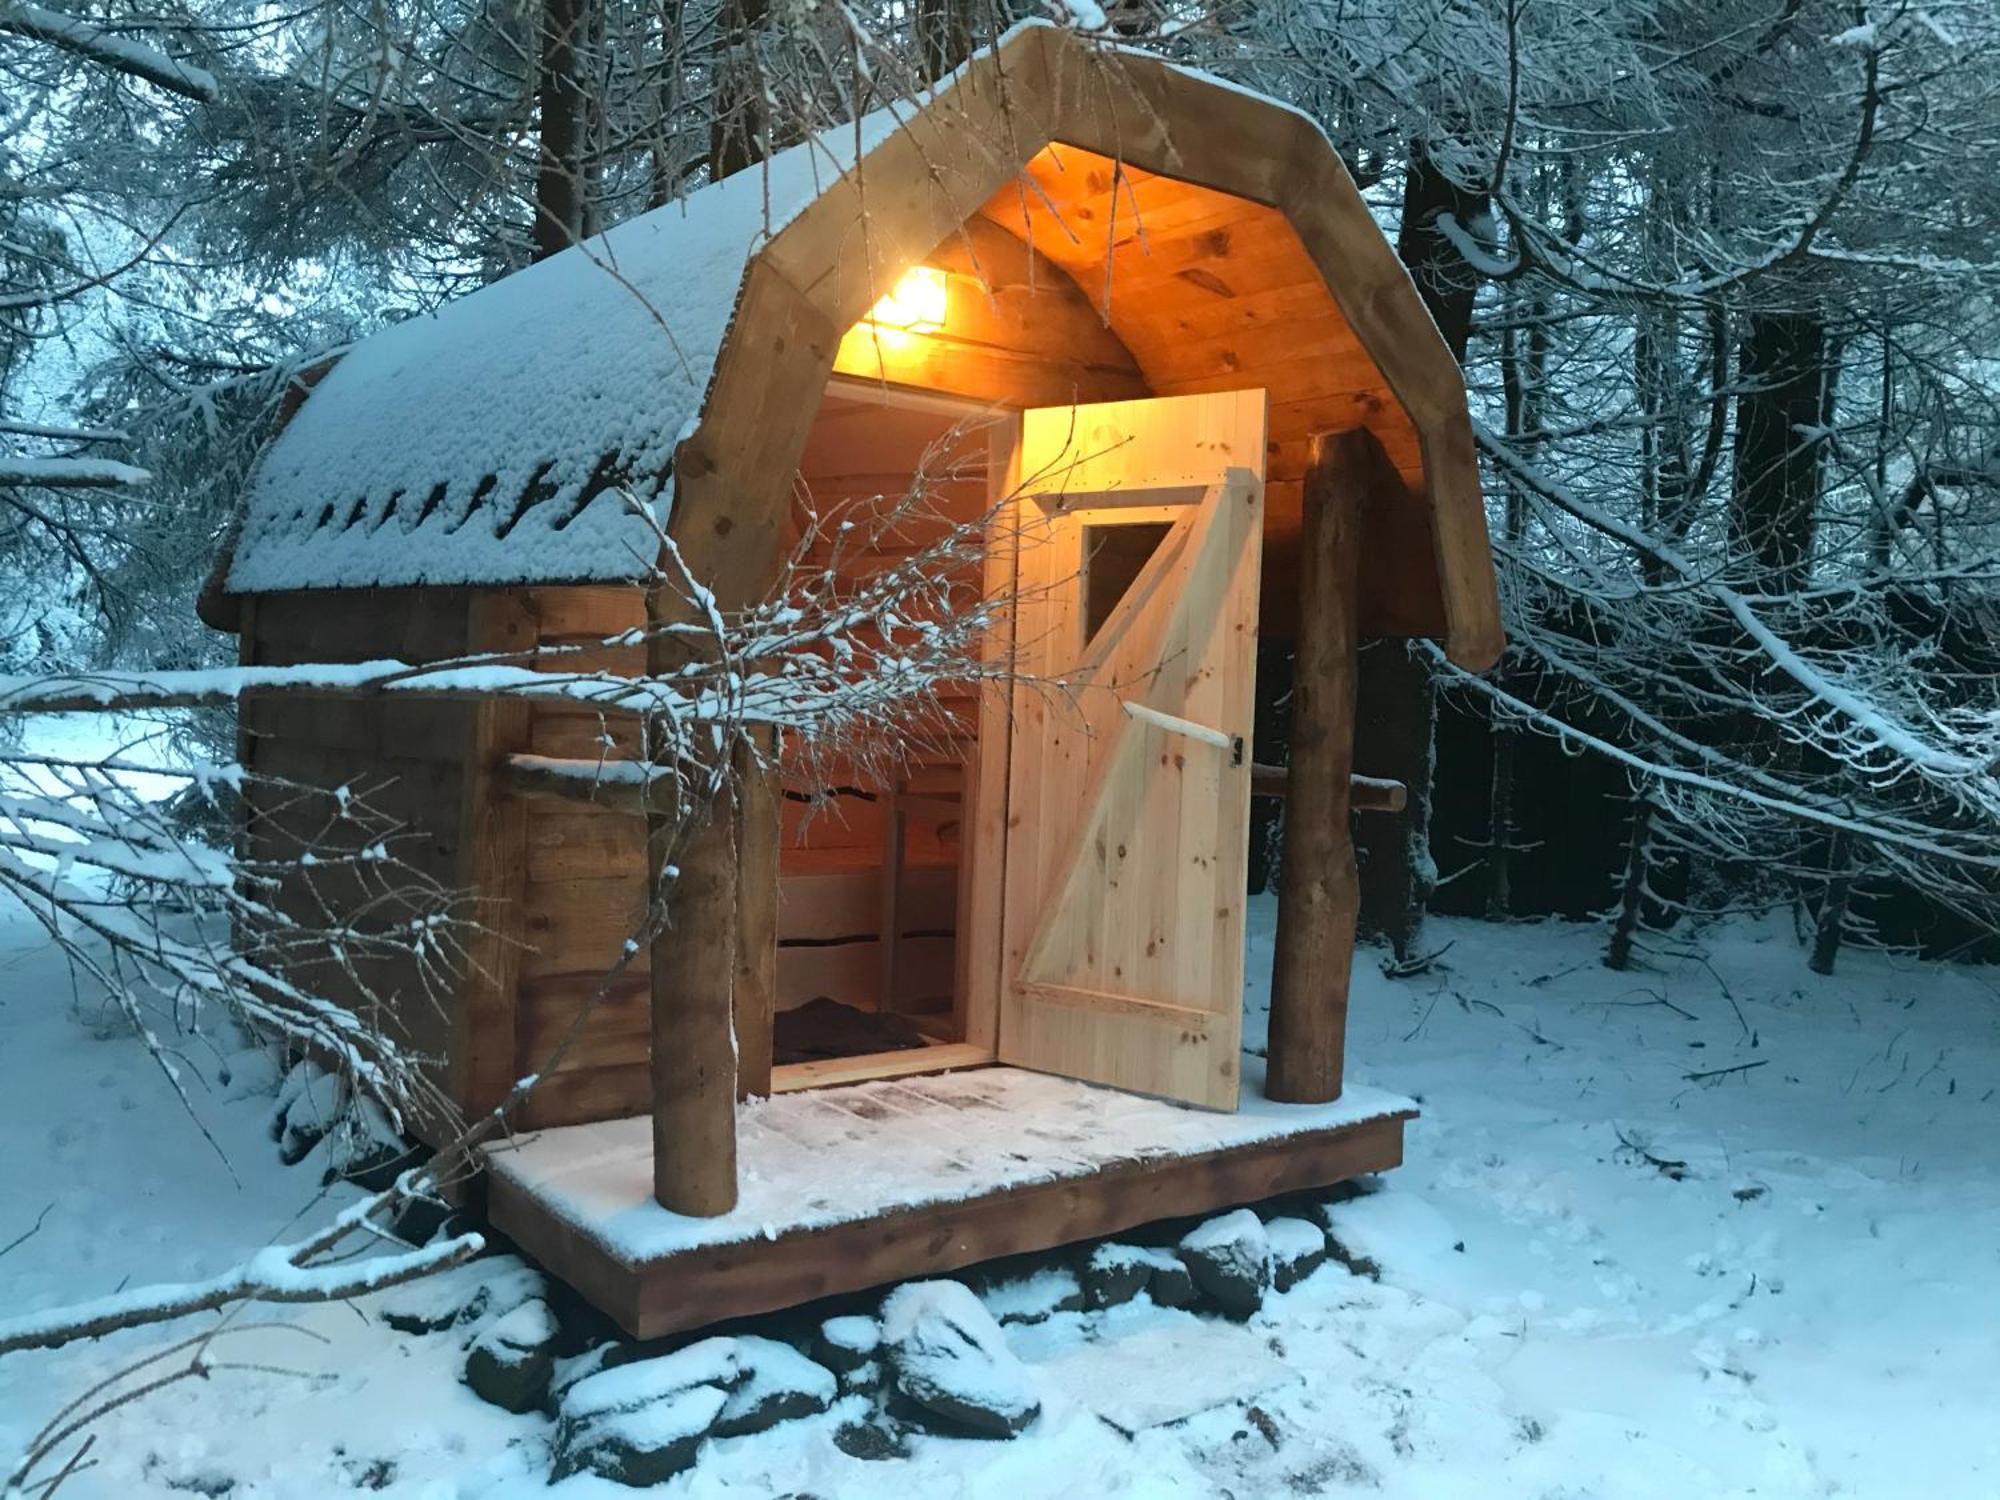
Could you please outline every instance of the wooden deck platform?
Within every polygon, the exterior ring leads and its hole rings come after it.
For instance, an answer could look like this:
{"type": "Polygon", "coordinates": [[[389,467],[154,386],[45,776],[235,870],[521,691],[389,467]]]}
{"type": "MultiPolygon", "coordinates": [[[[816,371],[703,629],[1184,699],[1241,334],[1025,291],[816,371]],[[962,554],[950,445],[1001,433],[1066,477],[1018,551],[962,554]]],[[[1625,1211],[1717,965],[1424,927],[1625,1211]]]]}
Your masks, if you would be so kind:
{"type": "Polygon", "coordinates": [[[1404,1122],[1417,1113],[1410,1100],[1356,1086],[1331,1105],[1286,1106],[1263,1099],[1261,1070],[1247,1057],[1243,1108],[1219,1114],[1003,1066],[787,1094],[743,1107],[739,1137],[740,1203],[730,1215],[701,1220],[668,1213],[651,1198],[650,1120],[639,1118],[547,1130],[490,1150],[490,1212],[496,1226],[636,1337],[649,1337],[1118,1231],[1155,1220],[1209,1211],[1392,1168],[1401,1162],[1404,1122]]]}

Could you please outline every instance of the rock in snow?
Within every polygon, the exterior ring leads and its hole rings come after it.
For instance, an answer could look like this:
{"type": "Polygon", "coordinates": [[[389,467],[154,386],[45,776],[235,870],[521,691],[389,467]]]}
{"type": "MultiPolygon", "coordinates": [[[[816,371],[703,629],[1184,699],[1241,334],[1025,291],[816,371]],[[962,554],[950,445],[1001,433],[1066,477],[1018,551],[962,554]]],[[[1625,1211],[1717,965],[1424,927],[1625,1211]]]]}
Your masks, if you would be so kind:
{"type": "Polygon", "coordinates": [[[1245,1208],[1209,1220],[1185,1236],[1178,1247],[1198,1289],[1230,1317],[1247,1318],[1258,1310],[1272,1281],[1272,1248],[1264,1227],[1254,1212],[1245,1208]]]}
{"type": "Polygon", "coordinates": [[[882,1307],[882,1333],[901,1393],[924,1410],[964,1430],[988,1436],[1011,1437],[1026,1428],[1040,1412],[1040,1401],[1028,1371],[1008,1348],[998,1324],[968,1288],[952,1280],[908,1283],[891,1292],[882,1307]]]}
{"type": "Polygon", "coordinates": [[[1274,1289],[1280,1292],[1288,1291],[1324,1265],[1328,1258],[1327,1235],[1318,1226],[1303,1218],[1277,1217],[1265,1222],[1264,1229],[1271,1251],[1274,1289]]]}
{"type": "Polygon", "coordinates": [[[839,1375],[846,1375],[875,1361],[880,1347],[881,1337],[880,1326],[873,1318],[862,1315],[844,1315],[826,1319],[820,1326],[814,1350],[822,1363],[839,1375]]]}
{"type": "Polygon", "coordinates": [[[655,1403],[696,1386],[713,1386],[726,1393],[746,1378],[748,1372],[734,1337],[707,1338],[666,1356],[615,1366],[575,1382],[565,1393],[560,1414],[566,1424],[574,1426],[655,1403]]]}
{"type": "Polygon", "coordinates": [[[1087,1305],[1094,1310],[1130,1302],[1146,1289],[1153,1275],[1153,1253],[1141,1247],[1109,1242],[1096,1245],[1084,1261],[1081,1278],[1082,1288],[1087,1305]]]}
{"type": "Polygon", "coordinates": [[[223,1099],[236,1100],[259,1095],[274,1095],[282,1082],[279,1059],[272,1049],[264,1046],[250,1046],[231,1053],[224,1059],[219,1075],[223,1099]]]}
{"type": "Polygon", "coordinates": [[[830,1408],[837,1393],[834,1373],[778,1340],[745,1335],[736,1339],[739,1355],[749,1373],[731,1393],[711,1431],[715,1437],[731,1437],[766,1431],[781,1422],[818,1414],[830,1408]]]}
{"type": "Polygon", "coordinates": [[[874,1318],[863,1315],[844,1315],[827,1319],[821,1324],[812,1350],[819,1362],[834,1372],[841,1392],[871,1394],[881,1389],[886,1377],[879,1358],[881,1350],[880,1326],[874,1318]]]}
{"type": "Polygon", "coordinates": [[[981,1291],[979,1300],[1002,1325],[1039,1323],[1060,1312],[1082,1311],[1085,1306],[1085,1297],[1076,1273],[1066,1266],[1052,1266],[1037,1270],[1028,1276],[996,1281],[981,1291]]]}
{"type": "Polygon", "coordinates": [[[909,1457],[910,1452],[906,1437],[902,1430],[885,1422],[867,1421],[845,1423],[834,1433],[833,1444],[847,1456],[866,1461],[884,1461],[909,1457]]]}
{"type": "Polygon", "coordinates": [[[1147,1291],[1152,1301],[1160,1307],[1179,1308],[1193,1307],[1197,1299],[1196,1286],[1188,1267],[1178,1255],[1166,1250],[1148,1251],[1152,1259],[1152,1272],[1147,1291]]]}
{"type": "Polygon", "coordinates": [[[827,1411],[836,1395],[833,1374],[787,1345],[763,1337],[710,1337],[667,1356],[609,1368],[574,1381],[562,1394],[552,1480],[585,1471],[634,1487],[659,1483],[690,1466],[707,1436],[728,1437],[764,1431],[782,1421],[827,1411]]]}
{"type": "Polygon", "coordinates": [[[517,1414],[537,1409],[545,1400],[554,1366],[554,1351],[562,1330],[549,1304],[538,1298],[526,1302],[484,1327],[468,1350],[463,1379],[470,1388],[488,1402],[517,1414]]]}
{"type": "Polygon", "coordinates": [[[276,1132],[280,1145],[280,1159],[288,1166],[301,1161],[338,1121],[346,1099],[342,1079],[308,1059],[297,1064],[283,1081],[277,1099],[276,1132]]]}
{"type": "Polygon", "coordinates": [[[1106,1241],[1094,1247],[1082,1266],[1082,1284],[1087,1307],[1098,1309],[1129,1302],[1145,1291],[1158,1306],[1191,1307],[1196,1297],[1195,1285],[1180,1257],[1171,1250],[1106,1241]]]}
{"type": "Polygon", "coordinates": [[[474,1260],[433,1276],[422,1278],[385,1293],[377,1304],[377,1312],[392,1329],[411,1334],[430,1333],[494,1313],[503,1314],[531,1300],[544,1298],[548,1287],[540,1274],[515,1255],[497,1255],[474,1260]]]}
{"type": "Polygon", "coordinates": [[[559,1435],[552,1481],[585,1471],[636,1488],[659,1484],[690,1467],[728,1399],[726,1391],[714,1386],[697,1385],[636,1408],[611,1412],[576,1428],[564,1428],[559,1435]]]}

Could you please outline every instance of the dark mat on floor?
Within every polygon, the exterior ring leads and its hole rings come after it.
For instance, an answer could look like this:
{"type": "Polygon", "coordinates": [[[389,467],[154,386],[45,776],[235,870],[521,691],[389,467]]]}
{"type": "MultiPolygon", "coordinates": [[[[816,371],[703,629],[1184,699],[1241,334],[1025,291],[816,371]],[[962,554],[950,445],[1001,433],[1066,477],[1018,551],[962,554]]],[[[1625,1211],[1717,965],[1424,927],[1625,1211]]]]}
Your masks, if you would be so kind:
{"type": "Polygon", "coordinates": [[[774,1019],[774,1064],[780,1065],[845,1058],[928,1046],[925,1035],[904,1018],[862,1010],[822,996],[798,1008],[778,1012],[774,1019]]]}

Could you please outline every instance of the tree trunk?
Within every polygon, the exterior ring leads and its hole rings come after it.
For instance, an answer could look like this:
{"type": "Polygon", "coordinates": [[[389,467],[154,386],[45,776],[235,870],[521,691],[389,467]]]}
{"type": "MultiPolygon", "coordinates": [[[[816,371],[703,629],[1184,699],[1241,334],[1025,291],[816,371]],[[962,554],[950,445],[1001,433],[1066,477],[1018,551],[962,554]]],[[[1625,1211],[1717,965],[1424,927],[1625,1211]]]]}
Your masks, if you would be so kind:
{"type": "Polygon", "coordinates": [[[1852,854],[1851,837],[1844,828],[1835,832],[1830,842],[1827,861],[1828,875],[1816,924],[1814,943],[1809,959],[1809,968],[1816,973],[1829,976],[1833,973],[1842,939],[1852,888],[1852,854]]]}
{"type": "MultiPolygon", "coordinates": [[[[1531,457],[1538,449],[1544,404],[1544,385],[1551,340],[1546,323],[1546,297],[1539,292],[1515,300],[1514,315],[1530,320],[1525,331],[1509,329],[1502,339],[1501,373],[1508,432],[1521,454],[1531,457]]],[[[1508,919],[1513,909],[1514,803],[1519,732],[1489,705],[1488,717],[1492,764],[1489,788],[1487,918],[1496,921],[1508,919]]],[[[1502,534],[1510,545],[1519,545],[1525,533],[1527,498],[1522,486],[1509,476],[1502,534]]]]}
{"type": "Polygon", "coordinates": [[[1353,725],[1357,682],[1357,580],[1362,489],[1373,469],[1368,451],[1376,442],[1367,432],[1315,433],[1304,489],[1299,588],[1300,620],[1296,652],[1285,833],[1274,944],[1266,1092],[1269,1099],[1292,1103],[1322,1103],[1338,1098],[1342,1088],[1347,999],[1359,897],[1350,821],[1353,725]]]}
{"type": "Polygon", "coordinates": [[[660,11],[660,74],[654,89],[654,116],[648,133],[650,166],[647,205],[650,209],[665,205],[678,195],[683,171],[674,150],[675,134],[673,123],[677,118],[686,69],[682,0],[662,0],[660,11]]]}
{"type": "Polygon", "coordinates": [[[1642,787],[1634,797],[1626,863],[1621,883],[1620,905],[1607,945],[1604,961],[1605,967],[1621,972],[1629,969],[1649,887],[1652,845],[1652,825],[1656,810],[1650,787],[1642,787]]]}
{"type": "MultiPolygon", "coordinates": [[[[1261,636],[1257,644],[1252,746],[1252,762],[1264,765],[1288,765],[1293,694],[1294,646],[1292,641],[1261,636]]],[[[1285,812],[1282,797],[1252,794],[1248,886],[1251,895],[1274,888],[1280,863],[1285,812]]]]}
{"type": "MultiPolygon", "coordinates": [[[[1410,791],[1407,810],[1399,820],[1365,820],[1359,834],[1362,919],[1368,930],[1386,937],[1400,960],[1413,956],[1419,942],[1425,905],[1436,881],[1430,851],[1431,791],[1435,766],[1435,687],[1429,659],[1397,642],[1384,642],[1361,654],[1355,764],[1361,773],[1402,781],[1410,791]]],[[[1438,227],[1439,217],[1447,212],[1468,229],[1483,223],[1490,209],[1486,195],[1460,187],[1437,167],[1423,143],[1412,143],[1406,177],[1398,252],[1454,357],[1464,361],[1477,285],[1476,275],[1438,227]]]]}
{"type": "Polygon", "coordinates": [[[972,35],[968,0],[917,0],[915,23],[925,82],[934,82],[958,67],[972,51],[972,35]]]}
{"type": "Polygon", "coordinates": [[[710,155],[710,179],[715,182],[764,160],[771,146],[769,120],[761,68],[754,46],[754,32],[768,13],[768,0],[725,0],[719,23],[720,35],[713,68],[714,111],[710,155]]]}
{"type": "Polygon", "coordinates": [[[1835,385],[1825,324],[1816,312],[1755,312],[1748,318],[1741,347],[1730,533],[1737,557],[1756,571],[1758,586],[1777,593],[1800,586],[1809,576],[1822,480],[1825,429],[1829,421],[1835,385]]]}
{"type": "Polygon", "coordinates": [[[1518,733],[1510,726],[1495,722],[1491,728],[1492,767],[1489,794],[1489,881],[1486,913],[1488,920],[1503,921],[1513,914],[1512,894],[1515,768],[1518,733]]]}
{"type": "Polygon", "coordinates": [[[581,237],[584,217],[583,149],[587,109],[579,78],[576,43],[585,21],[585,0],[544,0],[541,22],[539,75],[540,130],[535,219],[532,236],[535,260],[542,260],[572,245],[581,237]]]}
{"type": "Polygon", "coordinates": [[[1401,818],[1363,820],[1358,835],[1361,918],[1366,931],[1386,939],[1399,962],[1414,957],[1420,940],[1425,905],[1437,881],[1429,845],[1435,751],[1436,693],[1428,661],[1403,640],[1382,640],[1360,653],[1354,765],[1359,774],[1402,782],[1408,790],[1408,802],[1401,818]]]}

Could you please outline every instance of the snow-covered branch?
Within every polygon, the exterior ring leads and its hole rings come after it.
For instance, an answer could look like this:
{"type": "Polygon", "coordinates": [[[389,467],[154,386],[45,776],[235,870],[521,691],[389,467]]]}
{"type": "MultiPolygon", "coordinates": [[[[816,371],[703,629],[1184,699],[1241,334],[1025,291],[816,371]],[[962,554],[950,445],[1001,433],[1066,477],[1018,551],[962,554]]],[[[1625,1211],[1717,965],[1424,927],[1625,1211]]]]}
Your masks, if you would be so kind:
{"type": "Polygon", "coordinates": [[[216,75],[205,69],[179,60],[102,25],[21,0],[0,0],[0,32],[9,32],[52,45],[101,66],[139,79],[196,102],[214,102],[222,92],[216,75]]]}
{"type": "Polygon", "coordinates": [[[152,477],[145,469],[105,459],[40,457],[0,452],[0,487],[18,485],[52,488],[117,488],[143,484],[152,477]]]}
{"type": "Polygon", "coordinates": [[[323,1231],[296,1243],[266,1248],[241,1265],[205,1281],[132,1287],[95,1300],[42,1313],[0,1319],[0,1354],[55,1346],[158,1323],[243,1302],[318,1303],[346,1300],[431,1275],[472,1258],[485,1246],[481,1235],[468,1233],[409,1250],[351,1261],[317,1261],[380,1207],[387,1194],[366,1201],[339,1217],[337,1239],[323,1231]]]}

